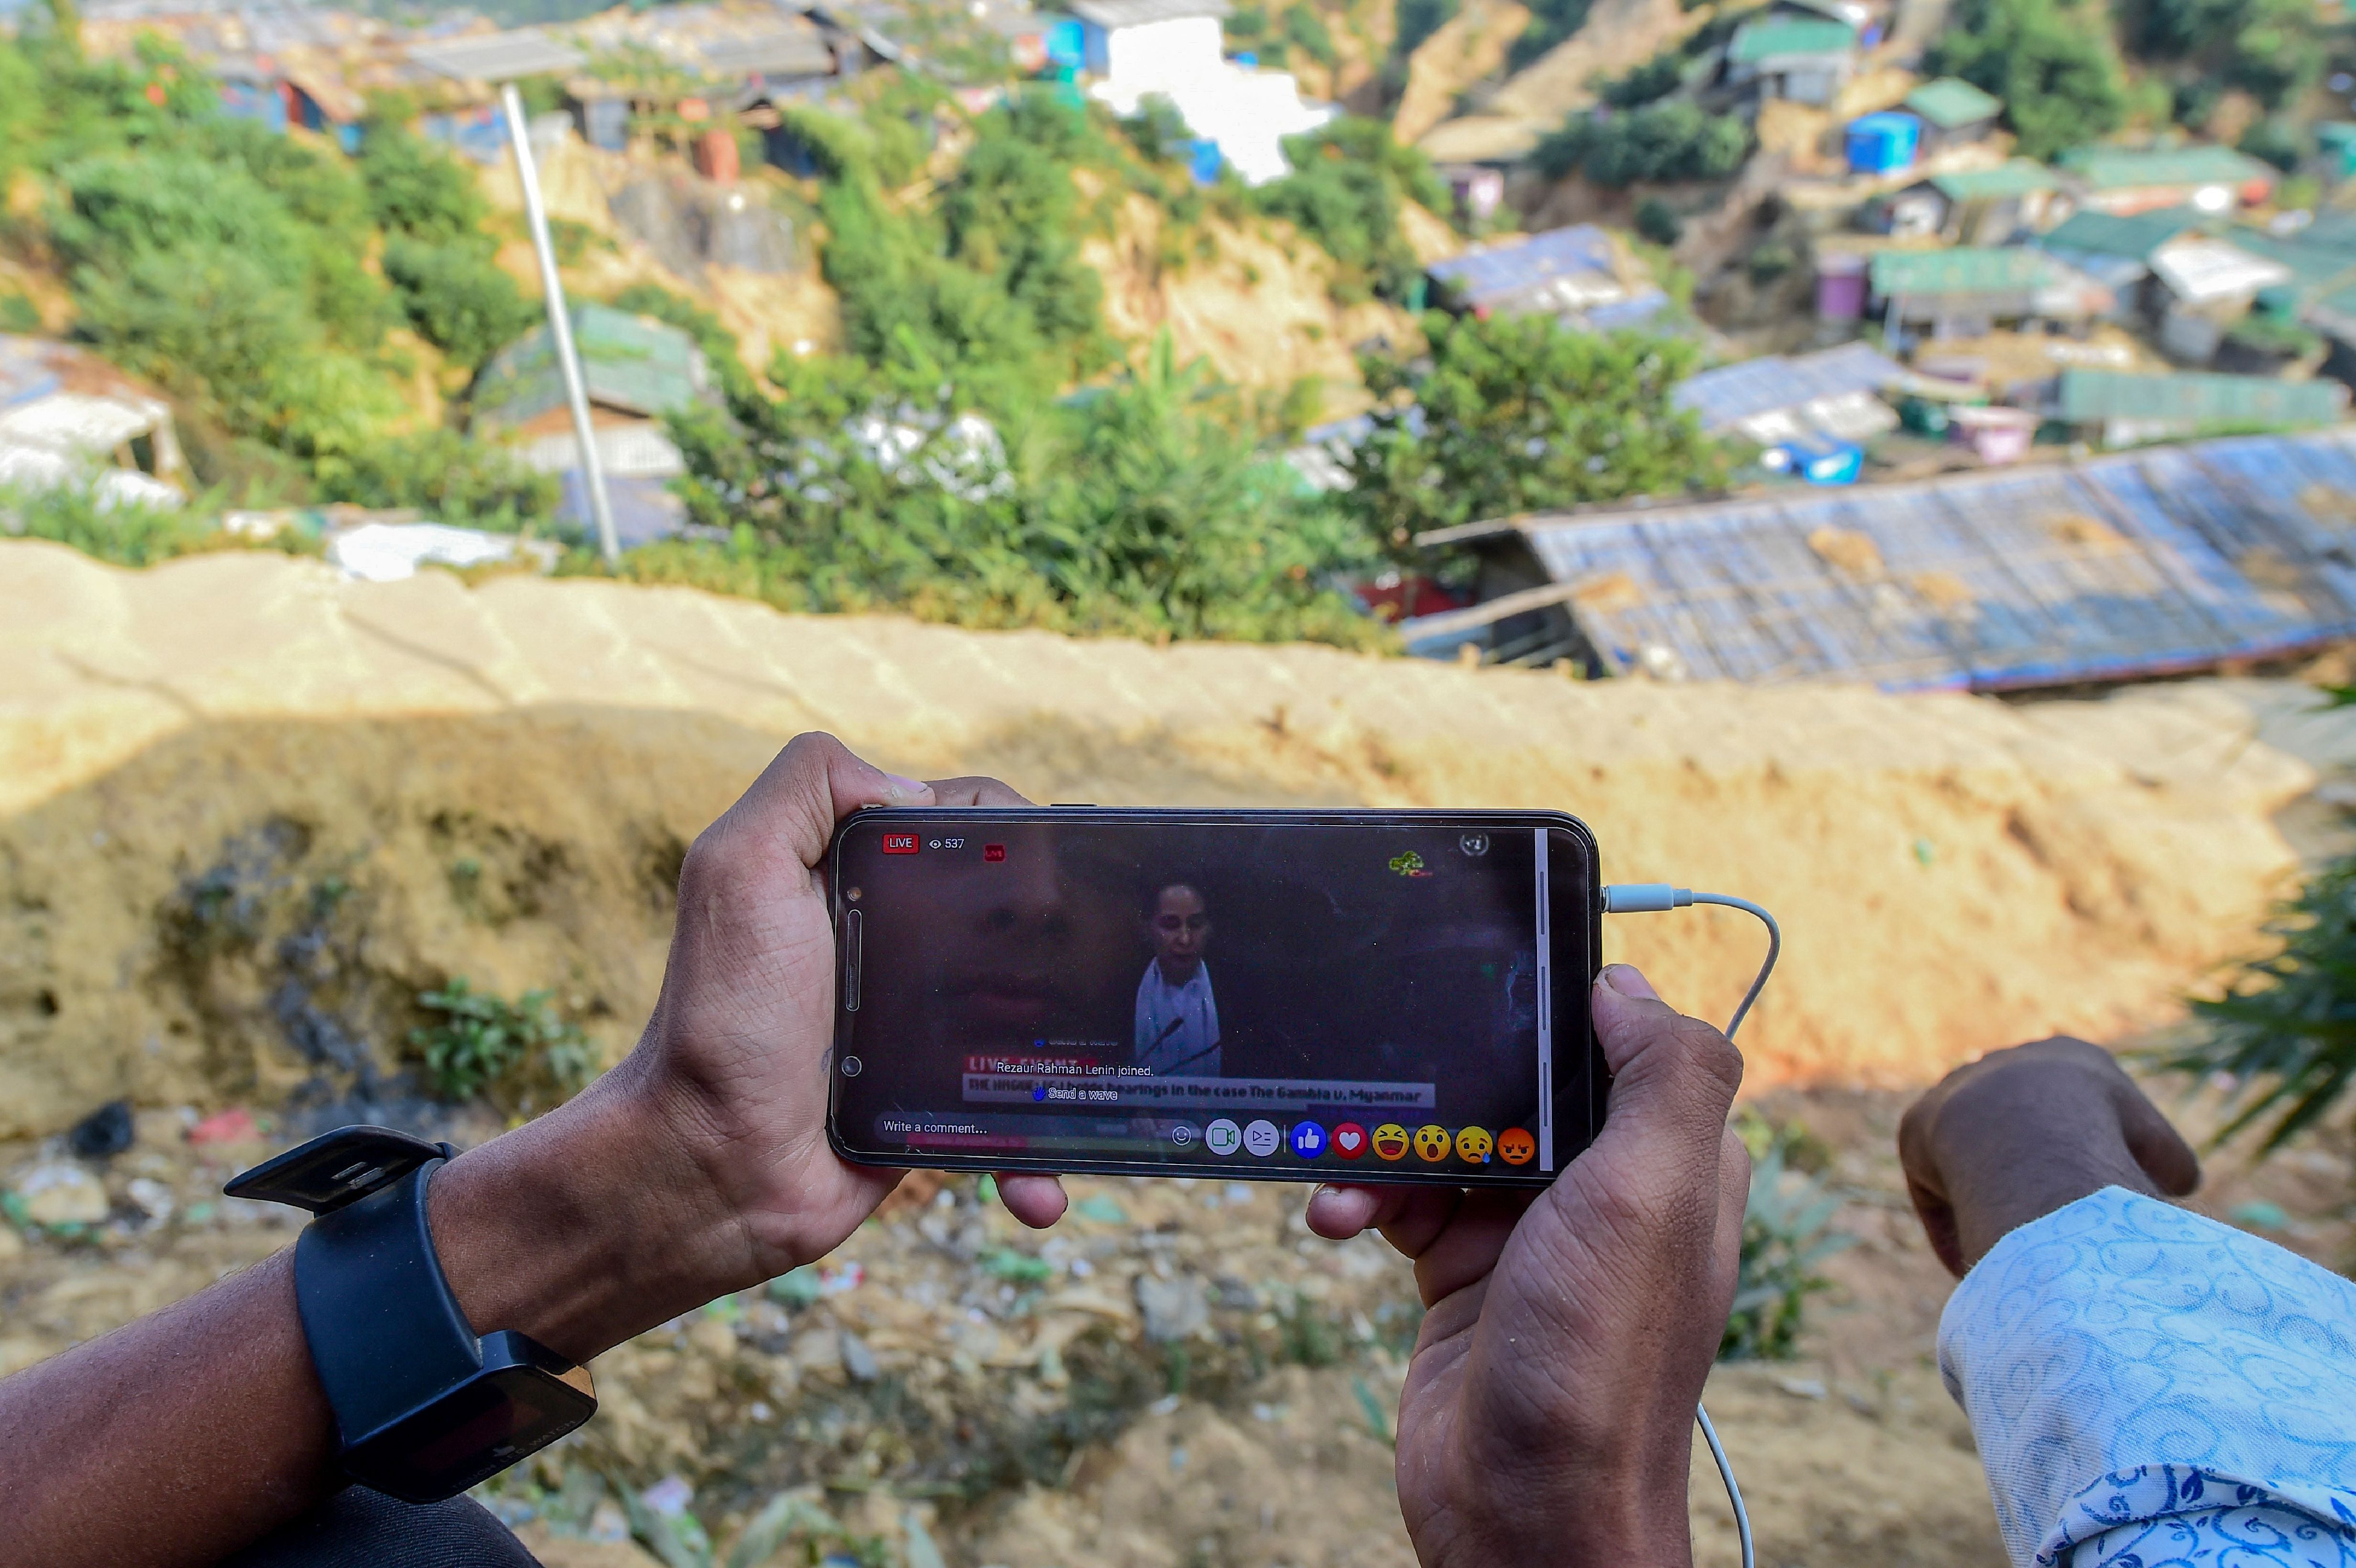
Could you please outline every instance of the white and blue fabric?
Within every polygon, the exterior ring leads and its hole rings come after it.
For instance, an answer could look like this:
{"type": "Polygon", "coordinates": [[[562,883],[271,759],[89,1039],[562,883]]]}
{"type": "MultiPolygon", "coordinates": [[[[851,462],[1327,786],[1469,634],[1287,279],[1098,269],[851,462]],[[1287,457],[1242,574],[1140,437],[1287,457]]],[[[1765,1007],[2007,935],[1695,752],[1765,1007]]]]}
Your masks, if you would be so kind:
{"type": "Polygon", "coordinates": [[[1970,1419],[2010,1558],[2024,1568],[2356,1568],[2356,1285],[2266,1241],[2149,1197],[2112,1186],[2008,1233],[1969,1272],[1946,1306],[1938,1332],[1941,1373],[1970,1419]]]}

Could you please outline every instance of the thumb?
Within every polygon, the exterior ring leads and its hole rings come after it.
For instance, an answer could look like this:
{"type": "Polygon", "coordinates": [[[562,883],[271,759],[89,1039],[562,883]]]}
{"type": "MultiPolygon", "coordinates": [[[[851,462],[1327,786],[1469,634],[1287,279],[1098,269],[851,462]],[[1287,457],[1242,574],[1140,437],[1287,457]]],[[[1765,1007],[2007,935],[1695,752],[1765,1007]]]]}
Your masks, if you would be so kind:
{"type": "Polygon", "coordinates": [[[1602,970],[1591,993],[1591,1012],[1603,1054],[1613,1076],[1607,1108],[1607,1124],[1670,1123],[1714,1152],[1744,1070],[1740,1054],[1720,1031],[1705,1021],[1682,1015],[1662,1001],[1644,976],[1631,965],[1612,965],[1602,970]]]}

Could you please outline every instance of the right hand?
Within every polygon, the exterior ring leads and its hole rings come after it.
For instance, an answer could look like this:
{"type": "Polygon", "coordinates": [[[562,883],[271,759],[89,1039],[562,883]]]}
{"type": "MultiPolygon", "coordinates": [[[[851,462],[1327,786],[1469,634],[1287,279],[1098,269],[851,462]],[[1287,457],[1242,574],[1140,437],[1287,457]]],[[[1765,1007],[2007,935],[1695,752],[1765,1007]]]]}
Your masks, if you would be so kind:
{"type": "Polygon", "coordinates": [[[1935,1253],[1949,1271],[1960,1277],[2008,1232],[2112,1184],[2155,1196],[2187,1197],[2200,1183],[2199,1159],[2179,1133],[2104,1050],[2080,1039],[2055,1037],[1996,1051],[1952,1072],[1909,1108],[1899,1125],[1898,1145],[1909,1192],[1935,1253]]]}
{"type": "Polygon", "coordinates": [[[1749,1183],[1749,1158],[1726,1122],[1742,1061],[1717,1029],[1669,1008],[1633,967],[1609,966],[1591,993],[1592,1012],[1613,1080],[1603,1129],[1542,1194],[1422,1188],[1323,1188],[1311,1199],[1311,1229],[1338,1240],[1373,1225],[1412,1259],[1427,1313],[1403,1392],[1398,1421],[1398,1485],[1408,1530],[1425,1568],[1514,1568],[1518,1565],[1689,1563],[1687,1488],[1695,1411],[1730,1310],[1749,1183]]]}

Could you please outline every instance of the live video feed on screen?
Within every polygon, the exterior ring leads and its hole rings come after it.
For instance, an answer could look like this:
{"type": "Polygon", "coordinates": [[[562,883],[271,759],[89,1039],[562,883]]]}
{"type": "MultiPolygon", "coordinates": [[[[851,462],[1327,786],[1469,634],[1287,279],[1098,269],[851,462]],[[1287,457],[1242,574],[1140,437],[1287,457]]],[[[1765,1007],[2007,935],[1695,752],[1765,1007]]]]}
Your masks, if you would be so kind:
{"type": "Polygon", "coordinates": [[[1585,1125],[1558,1129],[1540,1093],[1557,1040],[1540,1008],[1540,958],[1584,965],[1583,928],[1553,949],[1539,936],[1537,832],[1440,826],[943,824],[871,829],[845,839],[841,908],[862,913],[861,997],[837,1064],[841,1125],[856,1143],[874,1149],[1331,1168],[1530,1174],[1555,1169],[1584,1140],[1585,1125]]]}

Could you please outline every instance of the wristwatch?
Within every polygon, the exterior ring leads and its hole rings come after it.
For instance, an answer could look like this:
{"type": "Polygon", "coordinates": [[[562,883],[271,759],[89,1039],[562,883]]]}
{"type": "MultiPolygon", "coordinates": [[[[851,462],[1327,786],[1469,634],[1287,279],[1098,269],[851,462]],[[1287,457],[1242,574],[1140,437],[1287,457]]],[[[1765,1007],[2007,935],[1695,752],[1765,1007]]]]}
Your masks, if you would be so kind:
{"type": "Polygon", "coordinates": [[[456,1150],[380,1126],[351,1126],[310,1141],[237,1176],[223,1189],[231,1196],[290,1204],[316,1216],[295,1243],[294,1275],[299,1314],[313,1362],[337,1421],[340,1467],[355,1481],[403,1500],[427,1503],[455,1496],[584,1424],[597,1408],[590,1374],[520,1332],[504,1329],[477,1337],[455,1301],[438,1263],[427,1218],[427,1192],[434,1174],[456,1150]]]}

